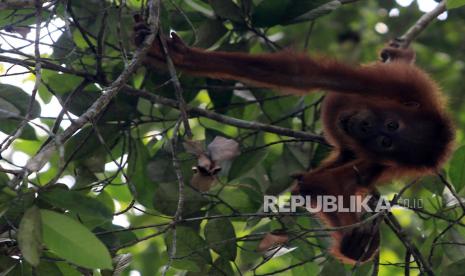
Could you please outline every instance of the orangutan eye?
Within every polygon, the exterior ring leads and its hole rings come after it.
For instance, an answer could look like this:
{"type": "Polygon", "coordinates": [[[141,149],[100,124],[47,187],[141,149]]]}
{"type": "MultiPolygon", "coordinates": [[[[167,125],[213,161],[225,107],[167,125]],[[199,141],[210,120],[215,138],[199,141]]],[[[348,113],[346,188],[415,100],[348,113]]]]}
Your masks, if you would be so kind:
{"type": "Polygon", "coordinates": [[[388,131],[396,131],[399,127],[399,126],[398,122],[395,121],[391,121],[387,123],[386,126],[386,127],[388,131]]]}
{"type": "Polygon", "coordinates": [[[413,101],[409,101],[407,102],[403,102],[403,105],[411,108],[416,108],[420,107],[420,103],[413,101]]]}
{"type": "Polygon", "coordinates": [[[393,146],[393,142],[391,138],[386,136],[380,136],[378,139],[378,143],[382,148],[387,149],[392,147],[393,146]]]}

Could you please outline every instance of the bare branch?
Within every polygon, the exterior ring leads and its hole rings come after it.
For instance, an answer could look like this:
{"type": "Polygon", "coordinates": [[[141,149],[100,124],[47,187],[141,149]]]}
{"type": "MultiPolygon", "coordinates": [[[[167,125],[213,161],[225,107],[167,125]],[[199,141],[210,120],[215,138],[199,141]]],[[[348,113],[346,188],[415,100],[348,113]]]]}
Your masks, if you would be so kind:
{"type": "Polygon", "coordinates": [[[91,107],[90,107],[70,126],[62,133],[56,136],[55,139],[45,146],[33,157],[27,162],[26,167],[29,173],[37,171],[48,161],[56,146],[62,144],[87,123],[98,117],[105,109],[110,102],[124,86],[129,78],[142,61],[146,53],[151,46],[159,27],[158,16],[152,15],[152,20],[150,26],[151,34],[147,36],[141,48],[136,51],[131,61],[122,73],[118,77],[116,80],[111,83],[109,87],[103,89],[102,94],[94,103],[91,107]]]}
{"type": "MultiPolygon", "coordinates": [[[[29,8],[33,8],[36,2],[36,0],[0,0],[0,10],[7,9],[12,9],[29,8]]],[[[41,5],[44,3],[49,2],[51,2],[47,0],[41,0],[43,1],[39,1],[41,5]]]]}
{"type": "Polygon", "coordinates": [[[179,104],[179,109],[181,113],[181,119],[183,123],[186,134],[188,138],[192,138],[192,132],[189,125],[187,113],[186,108],[186,103],[183,97],[183,90],[180,82],[176,74],[176,70],[173,62],[169,54],[167,45],[166,41],[162,35],[159,35],[158,38],[160,40],[163,50],[166,57],[167,65],[171,78],[174,88],[176,97],[179,104]]]}
{"type": "Polygon", "coordinates": [[[34,47],[35,67],[34,71],[35,79],[34,87],[33,88],[25,117],[13,134],[9,136],[1,143],[0,148],[0,153],[4,152],[23,132],[24,129],[32,117],[32,113],[36,96],[41,82],[41,69],[42,67],[40,59],[40,52],[39,48],[41,27],[42,15],[42,3],[38,0],[34,0],[36,9],[35,14],[36,18],[35,23],[35,38],[34,47]]]}
{"type": "MultiPolygon", "coordinates": [[[[76,71],[69,68],[64,67],[54,63],[47,59],[41,58],[39,60],[42,66],[42,68],[56,71],[74,75],[79,76],[91,81],[95,79],[93,75],[80,71],[76,71]]],[[[26,68],[35,66],[35,62],[27,60],[20,59],[7,56],[0,55],[0,62],[10,63],[10,64],[22,66],[26,68]]]]}
{"type": "Polygon", "coordinates": [[[442,13],[446,11],[446,1],[443,1],[437,5],[436,8],[420,17],[415,24],[408,29],[401,37],[397,38],[402,48],[407,48],[414,39],[438,16],[442,13]]]}
{"type": "MultiPolygon", "coordinates": [[[[257,122],[251,122],[227,116],[196,107],[192,107],[187,105],[185,110],[190,114],[205,117],[216,121],[241,128],[264,131],[290,137],[298,138],[323,144],[327,144],[327,143],[322,136],[306,132],[265,124],[257,122]]],[[[162,97],[145,91],[139,90],[126,86],[124,92],[134,96],[138,96],[149,100],[158,103],[175,108],[179,108],[177,101],[162,97]]]]}
{"type": "Polygon", "coordinates": [[[172,237],[171,248],[169,252],[169,259],[162,272],[162,276],[165,276],[167,272],[168,272],[172,262],[176,256],[177,238],[177,232],[176,225],[179,220],[182,219],[182,215],[184,204],[184,178],[182,174],[180,166],[176,155],[177,149],[177,143],[179,128],[182,119],[176,124],[172,139],[170,140],[172,160],[173,167],[175,171],[177,179],[178,185],[178,199],[177,208],[171,224],[172,228],[172,237]]]}
{"type": "Polygon", "coordinates": [[[388,213],[388,214],[385,218],[386,223],[396,235],[400,241],[401,241],[414,258],[418,266],[421,275],[433,276],[434,274],[428,263],[420,251],[404,231],[395,217],[392,213],[388,213]]]}

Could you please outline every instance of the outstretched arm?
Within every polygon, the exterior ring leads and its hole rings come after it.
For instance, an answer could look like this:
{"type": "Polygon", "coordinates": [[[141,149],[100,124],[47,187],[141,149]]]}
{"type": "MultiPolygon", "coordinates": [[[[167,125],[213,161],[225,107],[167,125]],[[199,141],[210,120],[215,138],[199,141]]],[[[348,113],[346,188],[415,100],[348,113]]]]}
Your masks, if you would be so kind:
{"type": "MultiPolygon", "coordinates": [[[[358,94],[368,96],[388,97],[402,102],[417,101],[426,97],[419,97],[419,94],[431,94],[429,90],[435,90],[434,84],[428,76],[414,66],[404,62],[378,63],[368,66],[349,66],[335,61],[323,59],[315,59],[306,55],[285,51],[276,53],[252,55],[247,53],[217,52],[211,52],[187,46],[180,38],[173,33],[171,38],[166,39],[169,54],[177,68],[190,74],[215,78],[238,80],[248,84],[264,87],[275,88],[297,94],[303,94],[316,89],[324,89],[334,92],[358,94]]],[[[146,65],[159,67],[165,64],[165,55],[158,39],[148,53],[148,57],[145,61],[146,65]]],[[[140,44],[147,32],[143,24],[139,23],[135,26],[136,36],[136,45],[140,44]]]]}

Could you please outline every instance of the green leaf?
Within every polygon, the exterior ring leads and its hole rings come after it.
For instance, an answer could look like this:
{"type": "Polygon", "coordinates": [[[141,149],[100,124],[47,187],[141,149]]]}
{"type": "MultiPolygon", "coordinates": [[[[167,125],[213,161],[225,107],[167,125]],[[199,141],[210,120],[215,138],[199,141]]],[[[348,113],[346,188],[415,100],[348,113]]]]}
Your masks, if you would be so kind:
{"type": "Polygon", "coordinates": [[[465,244],[465,236],[463,232],[452,227],[444,236],[444,240],[451,243],[449,244],[443,244],[439,249],[434,251],[434,254],[441,254],[438,256],[434,256],[440,260],[436,260],[438,259],[432,261],[441,261],[441,255],[442,257],[446,256],[448,260],[452,262],[456,262],[462,260],[465,253],[465,248],[462,246],[452,246],[455,244],[465,244]]]}
{"type": "Polygon", "coordinates": [[[81,90],[76,90],[74,89],[69,91],[62,95],[58,95],[63,102],[67,101],[67,107],[71,113],[76,115],[80,115],[86,111],[101,95],[101,90],[94,85],[90,84],[81,90]]]}
{"type": "MultiPolygon", "coordinates": [[[[13,134],[14,131],[16,131],[20,124],[20,120],[14,119],[2,119],[4,120],[0,120],[0,131],[1,131],[7,134],[13,134]]],[[[26,124],[20,136],[21,139],[30,140],[37,140],[37,137],[34,128],[32,127],[28,124],[26,124]]]]}
{"type": "Polygon", "coordinates": [[[233,1],[229,0],[209,0],[209,2],[216,14],[220,17],[224,19],[228,19],[232,21],[238,22],[242,22],[244,21],[241,10],[240,9],[233,1]]]}
{"type": "Polygon", "coordinates": [[[316,8],[311,10],[306,13],[299,16],[293,19],[288,22],[290,24],[314,20],[335,10],[338,8],[342,5],[340,1],[336,0],[335,0],[322,5],[316,8]]]}
{"type": "Polygon", "coordinates": [[[231,81],[219,80],[211,79],[207,79],[206,81],[208,88],[208,93],[211,100],[214,106],[216,112],[220,113],[224,113],[228,111],[227,107],[229,106],[233,97],[233,89],[228,89],[228,90],[220,88],[222,85],[227,86],[234,87],[235,82],[231,81]]]}
{"type": "Polygon", "coordinates": [[[75,169],[75,183],[73,187],[73,189],[77,190],[81,188],[88,187],[93,183],[98,181],[98,178],[96,177],[94,172],[89,168],[85,166],[77,166],[75,169]]]}
{"type": "Polygon", "coordinates": [[[120,247],[136,240],[137,240],[137,236],[133,232],[129,231],[125,231],[125,228],[117,225],[109,224],[97,228],[93,231],[98,232],[105,232],[104,235],[99,236],[100,240],[109,248],[115,248],[120,247]]]}
{"type": "Polygon", "coordinates": [[[8,184],[9,179],[5,173],[0,173],[0,218],[7,212],[10,207],[10,202],[12,202],[15,198],[17,196],[16,192],[6,185],[8,184]]]}
{"type": "MultiPolygon", "coordinates": [[[[18,87],[6,84],[0,84],[0,112],[0,123],[0,131],[1,131],[7,134],[12,134],[17,129],[21,122],[20,117],[25,117],[28,112],[29,104],[31,100],[31,96],[18,87]]],[[[20,138],[30,140],[36,140],[37,138],[34,129],[30,125],[26,124],[20,137],[20,138]]],[[[32,108],[30,113],[31,119],[37,118],[40,114],[41,110],[38,102],[35,99],[32,104],[32,108]]]]}
{"type": "Polygon", "coordinates": [[[319,275],[324,276],[344,275],[346,274],[344,268],[343,264],[333,259],[334,260],[327,261],[324,265],[319,275]]]}
{"type": "Polygon", "coordinates": [[[0,255],[0,276],[3,276],[10,275],[9,273],[19,264],[19,260],[16,260],[12,258],[6,256],[0,255]]]}
{"type": "MultiPolygon", "coordinates": [[[[53,53],[50,58],[59,60],[59,61],[68,66],[69,66],[76,60],[80,57],[80,54],[74,50],[75,48],[74,42],[69,38],[69,33],[63,33],[54,44],[55,47],[53,53]]],[[[51,100],[51,96],[48,91],[48,90],[43,87],[39,87],[39,93],[41,97],[47,103],[46,99],[50,97],[51,100]]],[[[56,71],[48,71],[53,74],[56,71]]],[[[41,71],[44,72],[48,70],[44,69],[41,71]]]]}
{"type": "Polygon", "coordinates": [[[227,31],[227,30],[224,26],[222,21],[218,20],[207,20],[202,23],[202,24],[198,29],[198,40],[196,44],[196,46],[202,48],[206,48],[210,47],[223,37],[223,36],[227,31]]]}
{"type": "MultiPolygon", "coordinates": [[[[174,215],[177,209],[179,197],[178,182],[164,182],[157,185],[153,199],[153,208],[164,214],[170,215],[174,215]]],[[[183,214],[187,215],[195,213],[208,203],[208,202],[200,193],[193,189],[189,186],[184,186],[184,207],[183,214]]]]}
{"type": "MultiPolygon", "coordinates": [[[[6,7],[2,7],[0,14],[0,26],[2,26],[2,30],[6,26],[12,25],[12,20],[16,20],[21,17],[21,26],[26,26],[31,25],[35,23],[35,17],[30,17],[31,12],[34,12],[33,6],[28,6],[31,8],[24,7],[19,9],[17,8],[13,9],[11,5],[6,5],[6,7]],[[14,15],[12,18],[12,13],[14,15]]],[[[42,12],[42,20],[49,18],[51,16],[51,11],[44,9],[42,12]]],[[[0,1],[2,4],[8,2],[0,1]]]]}
{"type": "Polygon", "coordinates": [[[461,260],[454,262],[445,267],[441,274],[441,275],[454,276],[461,276],[465,274],[463,274],[465,263],[465,259],[461,259],[461,260]]]}
{"type": "Polygon", "coordinates": [[[261,150],[256,150],[248,152],[242,154],[234,160],[229,172],[228,179],[231,180],[241,177],[251,170],[258,164],[266,157],[267,153],[266,149],[259,149],[261,150]]]}
{"type": "Polygon", "coordinates": [[[147,156],[141,164],[146,164],[148,177],[154,182],[169,182],[177,180],[175,171],[173,166],[172,157],[172,153],[164,148],[160,148],[150,160],[148,160],[148,150],[147,152],[147,156]]]}
{"type": "Polygon", "coordinates": [[[55,188],[40,193],[39,198],[48,202],[53,206],[68,210],[78,215],[83,222],[87,222],[90,220],[94,221],[94,224],[101,224],[112,219],[113,213],[104,203],[94,198],[85,195],[81,192],[68,190],[60,188],[55,188]]]}
{"type": "Polygon", "coordinates": [[[227,260],[234,261],[236,257],[237,252],[236,241],[236,237],[233,225],[229,219],[224,218],[220,219],[213,219],[208,221],[205,227],[205,237],[210,247],[216,252],[220,255],[227,260]]]}
{"type": "MultiPolygon", "coordinates": [[[[303,265],[299,265],[296,267],[292,269],[292,274],[293,276],[308,275],[319,275],[320,268],[317,262],[308,262],[303,265]]],[[[297,263],[302,262],[295,259],[294,258],[293,263],[297,263]]]]}
{"type": "Polygon", "coordinates": [[[9,181],[9,179],[7,175],[5,173],[1,172],[0,173],[0,187],[2,188],[7,186],[9,181]]]}
{"type": "Polygon", "coordinates": [[[60,271],[62,275],[69,276],[80,276],[82,275],[76,268],[69,264],[64,262],[57,262],[56,265],[60,271]]]}
{"type": "Polygon", "coordinates": [[[273,164],[268,173],[270,177],[270,185],[266,191],[266,194],[271,195],[276,195],[280,193],[284,190],[288,188],[294,180],[290,176],[291,174],[300,172],[305,171],[305,167],[301,164],[297,157],[287,144],[285,145],[278,161],[273,164]]]}
{"type": "MultiPolygon", "coordinates": [[[[149,176],[147,170],[148,165],[150,156],[148,151],[145,145],[141,141],[137,139],[138,140],[132,140],[131,145],[128,161],[128,176],[130,180],[134,186],[136,191],[135,197],[138,202],[148,208],[152,208],[153,199],[157,185],[149,176]]],[[[156,168],[157,172],[162,168],[156,168]]]]}
{"type": "Polygon", "coordinates": [[[208,273],[209,276],[219,276],[230,275],[234,275],[234,271],[231,265],[230,261],[220,257],[221,258],[216,259],[208,273]]]}
{"type": "Polygon", "coordinates": [[[40,263],[40,256],[42,252],[42,225],[40,213],[39,209],[35,205],[26,211],[22,218],[19,226],[18,235],[18,242],[21,252],[23,256],[31,265],[36,266],[40,263]]]}
{"type": "MultiPolygon", "coordinates": [[[[8,207],[7,211],[3,215],[7,221],[12,221],[16,223],[20,223],[20,220],[26,211],[28,209],[34,205],[35,197],[34,193],[30,190],[23,190],[21,196],[17,196],[14,200],[10,201],[8,207]]],[[[6,192],[10,195],[12,191],[8,188],[4,188],[2,192],[6,192]]]]}
{"type": "Polygon", "coordinates": [[[84,226],[78,222],[62,214],[47,210],[41,210],[42,223],[43,227],[43,239],[46,246],[60,257],[75,264],[86,268],[95,269],[112,269],[112,260],[108,250],[98,238],[84,226]]]}
{"type": "Polygon", "coordinates": [[[180,31],[190,31],[192,27],[193,26],[188,24],[191,23],[191,22],[196,26],[200,24],[204,21],[205,21],[205,16],[201,13],[193,11],[188,11],[170,10],[168,15],[169,17],[169,21],[170,25],[169,26],[173,29],[179,32],[180,31]],[[186,17],[189,18],[189,23],[186,19],[186,17]]]}
{"type": "Polygon", "coordinates": [[[422,187],[426,188],[426,189],[435,194],[441,196],[444,189],[444,185],[439,177],[434,175],[429,175],[421,178],[421,183],[422,187]]]}
{"type": "MultiPolygon", "coordinates": [[[[82,160],[101,155],[104,150],[102,144],[99,139],[96,133],[91,126],[87,126],[81,130],[75,135],[71,137],[68,141],[65,146],[65,159],[68,160],[72,156],[74,160],[82,160]]],[[[118,137],[118,133],[120,128],[115,124],[106,124],[104,125],[99,125],[98,128],[100,134],[103,140],[109,148],[115,141],[118,137]]],[[[105,160],[101,160],[103,161],[102,165],[104,166],[105,160]]]]}
{"type": "Polygon", "coordinates": [[[465,146],[462,146],[456,150],[453,155],[450,162],[449,175],[451,181],[457,193],[460,192],[465,185],[465,146]]]}
{"type": "Polygon", "coordinates": [[[299,239],[291,239],[289,243],[290,247],[296,247],[296,249],[291,252],[293,259],[300,261],[303,261],[308,260],[314,256],[315,252],[314,245],[312,245],[308,240],[301,238],[297,238],[299,239]]]}
{"type": "MultiPolygon", "coordinates": [[[[307,14],[310,14],[313,9],[319,9],[321,5],[326,5],[324,4],[330,2],[325,0],[300,0],[296,1],[286,0],[267,0],[261,2],[254,10],[254,12],[252,16],[254,25],[258,27],[267,27],[280,24],[283,25],[291,23],[294,18],[307,14]]],[[[306,18],[302,18],[302,20],[310,20],[317,17],[322,14],[318,13],[317,16],[313,15],[306,18]]],[[[340,1],[330,1],[334,4],[340,1]]],[[[327,8],[322,10],[327,10],[327,8]]]]}
{"type": "Polygon", "coordinates": [[[360,276],[371,275],[370,271],[372,270],[373,264],[372,262],[364,262],[366,263],[361,263],[357,268],[355,272],[351,275],[356,276],[360,276]]]}
{"type": "Polygon", "coordinates": [[[61,276],[65,276],[58,267],[57,264],[60,262],[41,262],[37,268],[35,269],[36,275],[46,275],[61,276]]]}
{"type": "MultiPolygon", "coordinates": [[[[131,267],[133,269],[135,269],[141,273],[141,275],[158,275],[161,270],[161,267],[166,264],[166,259],[161,256],[162,252],[159,251],[165,251],[165,248],[161,248],[158,244],[153,243],[149,243],[149,245],[145,248],[143,252],[141,252],[137,258],[138,260],[132,262],[131,267]]],[[[166,256],[166,253],[163,254],[166,256]]]]}
{"type": "Polygon", "coordinates": [[[0,117],[1,119],[8,118],[14,118],[20,114],[20,110],[15,107],[15,106],[4,99],[2,98],[0,98],[0,117]]]}
{"type": "Polygon", "coordinates": [[[273,26],[279,24],[284,16],[287,8],[291,3],[293,1],[287,0],[267,0],[261,2],[255,9],[252,17],[254,25],[258,27],[262,27],[273,26]]]}
{"type": "MultiPolygon", "coordinates": [[[[176,268],[190,270],[188,271],[200,272],[205,265],[211,264],[212,260],[207,243],[192,229],[188,227],[181,226],[176,228],[176,251],[175,258],[172,265],[176,268]],[[179,260],[175,259],[179,258],[179,260]]],[[[167,247],[167,252],[171,252],[173,243],[173,231],[170,231],[165,240],[165,243],[167,247]]]]}
{"type": "MultiPolygon", "coordinates": [[[[437,231],[433,230],[432,232],[428,234],[425,240],[423,240],[420,246],[420,253],[424,256],[429,256],[434,241],[438,234],[437,231]]],[[[431,260],[433,267],[435,267],[439,266],[443,258],[443,247],[439,246],[435,246],[434,249],[434,253],[431,259],[431,260]]],[[[446,245],[444,246],[448,247],[451,245],[446,245]]]]}
{"type": "Polygon", "coordinates": [[[44,96],[46,101],[48,99],[48,95],[56,95],[60,96],[73,91],[78,87],[83,80],[83,78],[75,75],[59,73],[54,71],[49,70],[45,70],[42,75],[42,79],[47,85],[42,84],[39,88],[40,94],[44,96]],[[51,92],[48,91],[50,88],[51,92]]]}
{"type": "Polygon", "coordinates": [[[331,148],[328,146],[320,144],[318,144],[315,149],[313,155],[312,159],[310,164],[312,168],[315,168],[319,166],[324,159],[328,156],[331,151],[331,148]]]}
{"type": "Polygon", "coordinates": [[[457,8],[461,7],[465,5],[465,0],[447,0],[446,2],[446,6],[448,10],[451,9],[457,8]]]}
{"type": "MultiPolygon", "coordinates": [[[[269,101],[264,101],[261,105],[263,111],[266,115],[264,123],[271,121],[276,122],[276,126],[277,125],[290,128],[292,125],[292,114],[301,109],[303,105],[299,103],[298,99],[294,97],[286,97],[282,98],[269,101]]],[[[262,90],[257,89],[252,92],[257,100],[261,100],[271,96],[263,96],[269,94],[262,90]]]]}
{"type": "Polygon", "coordinates": [[[319,9],[320,7],[330,3],[338,2],[340,1],[320,0],[302,0],[294,1],[296,0],[292,1],[291,1],[290,5],[287,7],[285,20],[290,20],[297,17],[305,14],[316,9],[319,9]]]}
{"type": "MultiPolygon", "coordinates": [[[[263,200],[263,196],[258,192],[254,189],[245,186],[241,186],[227,186],[222,189],[220,196],[220,198],[236,211],[243,213],[252,213],[257,211],[262,205],[263,200]]],[[[231,212],[230,208],[225,206],[225,209],[231,212]]],[[[219,206],[224,206],[223,204],[219,206]]]]}
{"type": "MultiPolygon", "coordinates": [[[[24,116],[26,115],[28,110],[31,99],[32,99],[30,95],[20,88],[12,85],[4,84],[0,84],[0,97],[4,105],[0,104],[0,109],[4,109],[9,110],[8,108],[15,108],[19,113],[19,115],[24,116]],[[8,107],[5,104],[5,102],[8,103],[8,107]]],[[[40,115],[41,109],[39,104],[35,99],[33,102],[32,109],[30,113],[31,119],[36,118],[40,115]]]]}

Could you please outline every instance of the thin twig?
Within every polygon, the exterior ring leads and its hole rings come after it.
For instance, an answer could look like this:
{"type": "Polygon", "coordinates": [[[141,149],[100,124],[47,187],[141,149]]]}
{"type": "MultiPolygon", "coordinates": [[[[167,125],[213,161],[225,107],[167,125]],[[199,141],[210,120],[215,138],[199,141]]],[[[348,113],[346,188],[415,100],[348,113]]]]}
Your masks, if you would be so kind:
{"type": "Polygon", "coordinates": [[[434,238],[432,244],[428,258],[428,261],[431,265],[434,252],[435,248],[440,238],[442,237],[465,217],[465,205],[462,199],[455,191],[453,187],[441,173],[437,173],[437,175],[440,179],[457,201],[460,206],[462,210],[462,214],[455,220],[449,224],[434,238]]]}
{"type": "MultiPolygon", "coordinates": [[[[32,8],[37,2],[36,0],[2,0],[0,3],[0,10],[7,9],[17,9],[32,8]]],[[[40,1],[38,1],[41,6],[42,6],[42,4],[50,1],[42,0],[40,1]]]]}
{"type": "Polygon", "coordinates": [[[183,90],[180,82],[177,76],[174,64],[170,56],[165,38],[159,34],[158,37],[161,43],[164,54],[166,58],[166,62],[169,73],[174,87],[175,93],[178,103],[178,108],[181,113],[181,118],[186,134],[189,139],[193,137],[193,135],[188,121],[188,117],[186,109],[186,103],[183,97],[183,90]]]}
{"type": "MultiPolygon", "coordinates": [[[[284,128],[272,125],[264,124],[263,123],[247,121],[227,116],[203,109],[186,105],[186,110],[189,114],[208,118],[212,120],[241,128],[264,131],[290,137],[298,138],[327,145],[327,143],[322,136],[306,132],[284,128]]],[[[138,90],[128,86],[126,86],[123,92],[134,96],[138,96],[146,99],[150,101],[175,108],[179,107],[177,101],[162,97],[142,90],[138,90]]]]}
{"type": "Polygon", "coordinates": [[[409,276],[410,274],[410,262],[411,254],[409,250],[407,248],[405,256],[405,261],[404,276],[409,276]]]}
{"type": "Polygon", "coordinates": [[[132,74],[137,68],[142,61],[146,53],[151,46],[155,36],[158,31],[159,23],[157,14],[152,14],[150,24],[151,34],[148,35],[141,47],[137,49],[131,61],[115,81],[112,82],[109,87],[103,89],[102,94],[75,122],[60,134],[56,136],[55,140],[44,147],[33,157],[27,162],[26,167],[29,173],[40,170],[46,163],[49,159],[54,151],[56,146],[63,143],[90,121],[98,117],[105,109],[110,102],[124,86],[132,74]]]}
{"type": "Polygon", "coordinates": [[[275,270],[271,272],[263,274],[253,274],[256,276],[263,276],[280,275],[280,273],[282,273],[292,269],[306,264],[324,256],[323,254],[319,254],[321,255],[316,255],[310,258],[296,263],[288,266],[282,269],[275,270]]]}
{"type": "Polygon", "coordinates": [[[182,213],[184,205],[184,179],[177,157],[177,142],[179,130],[180,120],[175,126],[173,133],[173,136],[170,140],[172,159],[173,167],[175,171],[177,179],[178,185],[178,202],[176,211],[173,219],[172,226],[172,238],[171,247],[167,264],[164,267],[162,274],[162,276],[165,276],[169,269],[176,255],[177,239],[177,232],[176,225],[178,221],[182,219],[182,213]]]}
{"type": "MultiPolygon", "coordinates": [[[[44,58],[40,58],[40,63],[41,61],[42,68],[64,73],[65,73],[77,76],[82,77],[90,81],[95,81],[95,77],[91,74],[85,72],[79,71],[74,70],[66,67],[61,66],[52,62],[49,60],[44,58]]],[[[35,62],[7,56],[0,55],[0,62],[3,62],[12,64],[22,66],[26,68],[35,66],[35,62]]]]}
{"type": "Polygon", "coordinates": [[[379,264],[380,258],[380,254],[379,250],[378,250],[375,255],[373,259],[373,270],[371,276],[377,276],[379,271],[379,264]]]}
{"type": "Polygon", "coordinates": [[[95,55],[96,63],[96,77],[103,83],[107,83],[105,74],[103,68],[103,59],[105,48],[105,42],[107,23],[108,14],[107,10],[104,10],[100,24],[101,24],[101,27],[98,33],[97,38],[97,46],[95,55]]]}
{"type": "Polygon", "coordinates": [[[4,152],[5,150],[9,148],[12,143],[22,134],[24,129],[32,118],[32,114],[36,101],[36,97],[41,81],[41,69],[42,64],[40,60],[40,51],[39,47],[42,16],[42,1],[38,0],[35,0],[35,14],[36,18],[35,23],[35,35],[34,48],[35,70],[34,68],[35,80],[34,85],[29,102],[25,116],[25,119],[20,123],[18,127],[13,134],[8,137],[1,143],[0,148],[0,153],[4,152]]]}
{"type": "Polygon", "coordinates": [[[442,13],[446,11],[446,1],[442,1],[430,12],[426,13],[417,20],[415,24],[408,29],[404,34],[397,39],[400,44],[401,48],[407,48],[414,39],[438,16],[442,13]]]}
{"type": "Polygon", "coordinates": [[[397,236],[399,240],[403,243],[407,250],[409,250],[414,258],[422,275],[434,276],[434,274],[428,263],[423,256],[420,251],[416,246],[410,239],[402,228],[397,220],[392,214],[393,213],[389,213],[385,218],[386,223],[397,236]]]}

